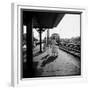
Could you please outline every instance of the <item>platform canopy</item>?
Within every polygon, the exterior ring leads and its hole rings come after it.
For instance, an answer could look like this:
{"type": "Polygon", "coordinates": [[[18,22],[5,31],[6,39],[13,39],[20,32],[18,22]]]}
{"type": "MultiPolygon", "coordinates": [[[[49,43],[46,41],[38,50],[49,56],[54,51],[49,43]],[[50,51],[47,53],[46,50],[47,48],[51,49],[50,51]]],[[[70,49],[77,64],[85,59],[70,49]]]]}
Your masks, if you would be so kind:
{"type": "Polygon", "coordinates": [[[46,28],[50,29],[57,26],[64,16],[66,14],[64,13],[60,12],[62,13],[58,12],[38,12],[28,11],[24,11],[23,14],[23,24],[25,24],[29,23],[29,19],[30,21],[32,17],[32,22],[33,28],[46,28]]]}

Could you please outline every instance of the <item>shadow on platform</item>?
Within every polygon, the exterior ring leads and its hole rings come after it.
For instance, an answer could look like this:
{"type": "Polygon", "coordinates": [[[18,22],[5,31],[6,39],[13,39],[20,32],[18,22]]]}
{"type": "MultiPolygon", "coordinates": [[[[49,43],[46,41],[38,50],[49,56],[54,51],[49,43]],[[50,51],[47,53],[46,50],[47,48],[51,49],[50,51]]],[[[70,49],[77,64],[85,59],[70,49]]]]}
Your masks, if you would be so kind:
{"type": "Polygon", "coordinates": [[[50,63],[54,61],[57,57],[58,56],[51,56],[46,59],[48,60],[43,61],[41,65],[41,67],[44,67],[45,65],[50,63]]]}

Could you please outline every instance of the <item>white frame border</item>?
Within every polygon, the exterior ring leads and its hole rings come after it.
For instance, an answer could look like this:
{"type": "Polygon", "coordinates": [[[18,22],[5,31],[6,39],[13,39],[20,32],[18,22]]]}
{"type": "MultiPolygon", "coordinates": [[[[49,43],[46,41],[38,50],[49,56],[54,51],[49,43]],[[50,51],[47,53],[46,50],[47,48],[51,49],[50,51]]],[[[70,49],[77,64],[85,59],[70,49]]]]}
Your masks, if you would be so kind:
{"type": "Polygon", "coordinates": [[[83,49],[82,47],[83,47],[82,43],[83,45],[83,39],[82,41],[84,34],[82,31],[86,32],[84,31],[88,29],[85,27],[87,27],[86,23],[87,25],[87,19],[86,21],[87,17],[86,17],[87,12],[86,8],[80,8],[82,7],[78,8],[80,7],[76,8],[77,7],[63,6],[61,4],[61,7],[55,7],[39,6],[33,6],[28,4],[24,4],[12,3],[11,8],[11,42],[12,46],[11,44],[12,48],[11,46],[12,51],[11,54],[12,52],[11,63],[11,85],[14,86],[29,86],[33,79],[35,82],[35,80],[39,80],[38,83],[40,80],[49,79],[60,79],[62,84],[62,82],[66,83],[64,82],[70,82],[87,81],[87,75],[86,64],[85,66],[86,62],[84,59],[85,59],[85,58],[83,54],[83,49]],[[82,50],[81,53],[81,61],[82,59],[81,66],[82,66],[81,69],[81,76],[72,76],[68,77],[70,76],[60,77],[52,77],[38,78],[34,78],[22,80],[20,80],[20,73],[21,75],[20,70],[21,70],[20,67],[20,42],[21,41],[20,38],[21,34],[20,36],[21,32],[20,34],[21,27],[20,18],[20,12],[21,8],[24,9],[33,9],[37,10],[35,9],[40,10],[57,10],[64,11],[62,10],[69,11],[82,12],[81,17],[81,39],[82,37],[81,45],[82,50]],[[65,77],[65,81],[64,79],[65,77]]]}

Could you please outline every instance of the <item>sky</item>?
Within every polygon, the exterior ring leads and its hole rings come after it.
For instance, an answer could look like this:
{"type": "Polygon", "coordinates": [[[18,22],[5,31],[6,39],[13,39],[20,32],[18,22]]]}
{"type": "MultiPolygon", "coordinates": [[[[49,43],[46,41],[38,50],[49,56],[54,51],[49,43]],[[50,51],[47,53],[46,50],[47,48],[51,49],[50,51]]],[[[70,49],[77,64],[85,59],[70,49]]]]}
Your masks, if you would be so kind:
{"type": "MultiPolygon", "coordinates": [[[[49,29],[50,36],[54,33],[58,33],[61,39],[62,38],[70,38],[80,36],[80,15],[78,14],[65,14],[65,15],[58,25],[56,25],[58,26],[51,29],[49,29]]],[[[38,39],[39,39],[39,35],[37,31],[34,29],[33,28],[34,36],[38,39]]],[[[46,31],[42,33],[42,39],[44,39],[45,35],[46,37],[47,31],[46,33],[47,29],[46,31]]]]}

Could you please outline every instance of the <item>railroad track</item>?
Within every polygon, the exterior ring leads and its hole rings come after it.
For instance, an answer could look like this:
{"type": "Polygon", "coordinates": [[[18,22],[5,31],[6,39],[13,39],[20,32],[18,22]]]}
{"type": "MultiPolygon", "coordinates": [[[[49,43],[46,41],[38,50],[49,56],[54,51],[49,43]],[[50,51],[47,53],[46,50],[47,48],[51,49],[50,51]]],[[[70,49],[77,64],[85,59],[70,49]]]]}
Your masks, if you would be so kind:
{"type": "Polygon", "coordinates": [[[59,49],[63,50],[71,54],[80,58],[81,54],[79,50],[76,50],[72,48],[59,45],[59,49]]]}

